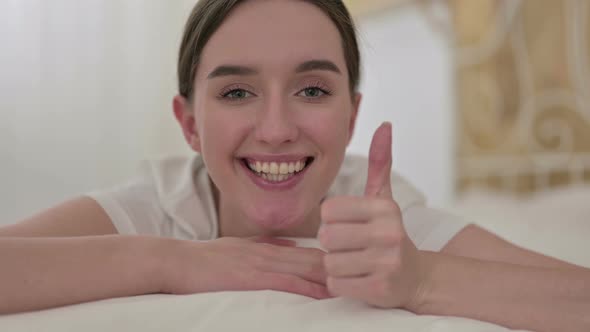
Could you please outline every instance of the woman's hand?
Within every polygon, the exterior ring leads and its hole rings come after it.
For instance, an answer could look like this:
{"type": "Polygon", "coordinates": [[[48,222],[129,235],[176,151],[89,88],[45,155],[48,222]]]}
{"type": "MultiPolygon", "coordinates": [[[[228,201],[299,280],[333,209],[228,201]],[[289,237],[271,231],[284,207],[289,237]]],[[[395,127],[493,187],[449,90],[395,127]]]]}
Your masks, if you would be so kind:
{"type": "Polygon", "coordinates": [[[400,208],[393,199],[390,181],[391,157],[391,124],[384,124],[376,131],[372,141],[369,157],[368,178],[364,197],[337,197],[327,200],[322,206],[322,219],[324,223],[318,234],[320,242],[329,253],[324,257],[324,264],[327,275],[327,287],[333,295],[357,299],[378,307],[387,308],[403,307],[412,310],[420,301],[421,288],[427,274],[426,264],[421,263],[420,253],[408,237],[403,226],[400,208]]]}
{"type": "Polygon", "coordinates": [[[294,241],[270,238],[245,239],[241,238],[221,238],[212,241],[202,242],[172,240],[164,253],[162,293],[185,294],[220,291],[275,290],[298,294],[318,299],[330,297],[325,285],[325,273],[323,267],[324,252],[318,249],[294,247],[294,241]]]}

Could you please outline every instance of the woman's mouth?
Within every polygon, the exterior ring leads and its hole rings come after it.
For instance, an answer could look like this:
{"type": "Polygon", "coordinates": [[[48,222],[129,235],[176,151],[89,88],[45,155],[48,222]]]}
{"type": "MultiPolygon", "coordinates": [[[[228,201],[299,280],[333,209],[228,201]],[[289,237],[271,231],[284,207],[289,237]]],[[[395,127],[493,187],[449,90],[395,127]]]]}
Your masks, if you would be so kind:
{"type": "Polygon", "coordinates": [[[285,182],[303,172],[313,162],[314,158],[312,157],[307,157],[297,161],[283,162],[276,162],[260,161],[249,159],[242,159],[243,163],[249,171],[258,177],[268,182],[277,183],[285,182]]]}

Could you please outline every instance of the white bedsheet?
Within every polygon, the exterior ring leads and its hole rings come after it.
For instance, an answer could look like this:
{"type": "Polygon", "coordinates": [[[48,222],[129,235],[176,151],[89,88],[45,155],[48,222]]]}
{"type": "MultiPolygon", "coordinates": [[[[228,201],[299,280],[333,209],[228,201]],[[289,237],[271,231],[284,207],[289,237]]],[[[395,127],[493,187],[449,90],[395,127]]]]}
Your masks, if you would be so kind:
{"type": "Polygon", "coordinates": [[[530,249],[580,265],[590,267],[590,186],[581,186],[540,193],[531,198],[525,199],[510,198],[485,192],[473,192],[462,199],[453,206],[454,212],[501,236],[510,241],[530,249]]]}
{"type": "Polygon", "coordinates": [[[468,319],[431,316],[418,316],[404,310],[379,310],[354,301],[339,299],[332,299],[319,301],[296,295],[270,291],[259,291],[255,292],[229,292],[182,296],[151,295],[107,300],[32,313],[19,314],[0,318],[0,330],[13,332],[30,331],[47,331],[51,332],[82,331],[92,332],[117,331],[141,332],[156,331],[292,331],[344,332],[349,331],[397,331],[500,332],[509,330],[495,325],[468,319]]]}
{"type": "MultiPolygon", "coordinates": [[[[154,295],[113,299],[30,313],[0,316],[0,331],[20,332],[25,331],[46,331],[50,332],[79,331],[230,331],[326,331],[343,332],[347,331],[464,332],[498,332],[510,330],[496,325],[469,319],[452,317],[418,316],[404,310],[383,310],[372,308],[358,302],[342,299],[316,300],[292,294],[270,291],[251,292],[225,292],[184,296],[154,295]]],[[[453,210],[467,216],[508,239],[526,247],[582,265],[590,266],[590,189],[582,188],[537,197],[532,200],[518,202],[488,195],[474,194],[464,199],[454,206],[453,210]]]]}

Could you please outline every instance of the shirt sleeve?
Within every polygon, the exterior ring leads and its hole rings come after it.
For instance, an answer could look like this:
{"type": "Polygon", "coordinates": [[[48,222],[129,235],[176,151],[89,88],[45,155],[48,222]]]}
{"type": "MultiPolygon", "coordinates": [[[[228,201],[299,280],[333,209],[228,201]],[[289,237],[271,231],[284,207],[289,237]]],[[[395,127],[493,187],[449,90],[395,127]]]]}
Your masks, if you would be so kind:
{"type": "Polygon", "coordinates": [[[414,205],[409,207],[402,212],[402,216],[407,233],[418,249],[430,251],[439,251],[457,234],[470,223],[463,219],[445,211],[427,207],[424,205],[414,205]]]}
{"type": "Polygon", "coordinates": [[[105,211],[110,218],[118,233],[124,235],[145,235],[162,236],[162,226],[166,216],[161,206],[158,202],[158,197],[153,184],[146,179],[139,178],[125,184],[113,187],[109,189],[86,193],[87,196],[95,200],[105,211]]]}

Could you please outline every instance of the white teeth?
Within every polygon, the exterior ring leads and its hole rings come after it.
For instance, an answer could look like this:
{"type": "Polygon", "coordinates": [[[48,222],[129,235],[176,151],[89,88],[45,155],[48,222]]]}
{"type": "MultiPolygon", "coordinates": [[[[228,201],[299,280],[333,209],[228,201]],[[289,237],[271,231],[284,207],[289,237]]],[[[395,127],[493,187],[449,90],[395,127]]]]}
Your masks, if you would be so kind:
{"type": "Polygon", "coordinates": [[[281,182],[286,180],[294,176],[294,174],[268,174],[262,173],[258,176],[260,176],[264,179],[271,182],[281,182]]]}
{"type": "MultiPolygon", "coordinates": [[[[296,163],[292,163],[280,162],[282,163],[274,162],[261,162],[262,169],[261,170],[262,172],[272,174],[284,174],[294,173],[296,170],[297,172],[296,163]]],[[[304,168],[302,167],[301,166],[300,170],[304,168]]]]}
{"type": "Polygon", "coordinates": [[[254,161],[248,160],[247,165],[253,172],[258,173],[258,175],[269,181],[282,181],[290,177],[296,173],[304,169],[306,165],[306,161],[302,160],[295,162],[270,162],[254,161]]]}
{"type": "Polygon", "coordinates": [[[289,167],[288,165],[290,164],[283,162],[281,162],[279,168],[279,173],[282,175],[288,174],[289,167]]]}
{"type": "Polygon", "coordinates": [[[277,163],[275,162],[271,162],[270,165],[270,171],[268,171],[272,174],[279,174],[279,167],[277,163]]]}

